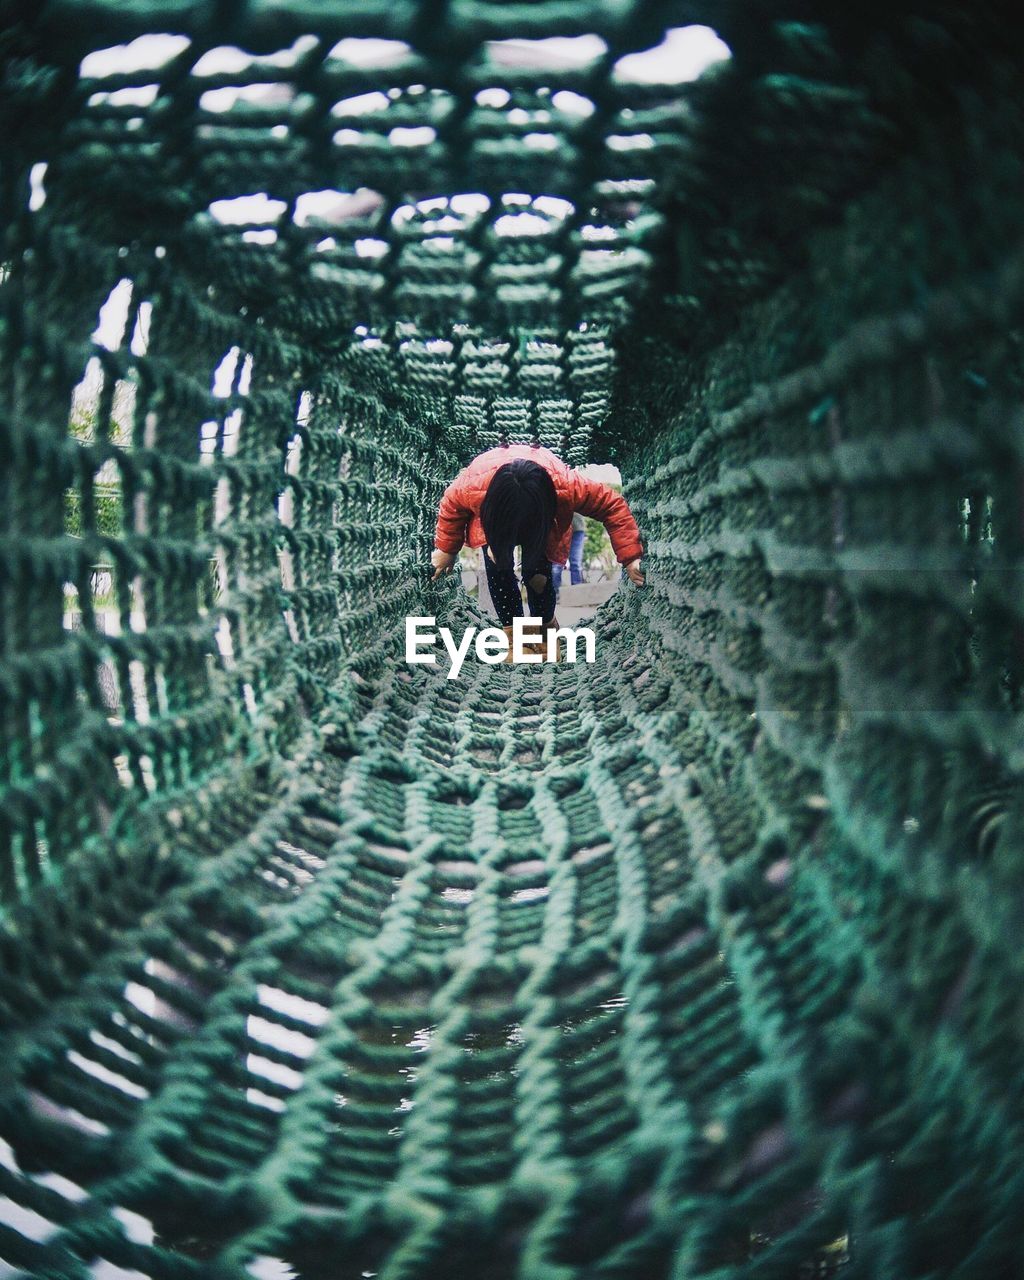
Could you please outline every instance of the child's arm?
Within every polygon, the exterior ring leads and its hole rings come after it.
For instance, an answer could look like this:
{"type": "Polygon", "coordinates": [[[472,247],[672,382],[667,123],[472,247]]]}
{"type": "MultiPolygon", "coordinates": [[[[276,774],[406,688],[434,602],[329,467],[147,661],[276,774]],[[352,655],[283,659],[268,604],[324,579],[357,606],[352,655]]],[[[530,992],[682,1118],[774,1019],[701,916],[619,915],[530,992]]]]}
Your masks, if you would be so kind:
{"type": "Polygon", "coordinates": [[[461,487],[462,473],[444,491],[439,507],[431,564],[435,571],[431,580],[436,580],[454,564],[459,551],[464,544],[467,524],[473,513],[462,498],[461,487]]]}
{"type": "Polygon", "coordinates": [[[645,580],[640,568],[640,559],[643,549],[638,526],[626,500],[607,485],[585,478],[577,473],[575,477],[575,490],[574,509],[586,516],[601,520],[609,535],[616,558],[636,585],[644,585],[645,580]]]}

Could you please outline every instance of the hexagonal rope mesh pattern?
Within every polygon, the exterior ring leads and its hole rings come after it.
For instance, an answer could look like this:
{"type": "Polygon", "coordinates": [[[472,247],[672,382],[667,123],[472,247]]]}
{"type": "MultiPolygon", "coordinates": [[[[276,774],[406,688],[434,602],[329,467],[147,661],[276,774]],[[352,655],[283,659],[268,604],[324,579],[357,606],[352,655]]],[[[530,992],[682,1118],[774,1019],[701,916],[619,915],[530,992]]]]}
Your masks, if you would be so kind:
{"type": "Polygon", "coordinates": [[[8,6],[3,34],[0,487],[0,1004],[6,1069],[0,1089],[0,1273],[67,1278],[647,1278],[1012,1278],[1023,1273],[1020,1086],[1024,434],[1021,417],[1021,83],[997,5],[715,5],[664,0],[306,4],[294,0],[52,0],[8,6]],[[572,462],[617,461],[646,542],[646,587],[624,586],[600,613],[594,666],[421,668],[401,660],[404,616],[431,613],[455,628],[482,620],[460,585],[427,582],[433,519],[443,486],[473,454],[501,442],[538,441],[572,462]]]}

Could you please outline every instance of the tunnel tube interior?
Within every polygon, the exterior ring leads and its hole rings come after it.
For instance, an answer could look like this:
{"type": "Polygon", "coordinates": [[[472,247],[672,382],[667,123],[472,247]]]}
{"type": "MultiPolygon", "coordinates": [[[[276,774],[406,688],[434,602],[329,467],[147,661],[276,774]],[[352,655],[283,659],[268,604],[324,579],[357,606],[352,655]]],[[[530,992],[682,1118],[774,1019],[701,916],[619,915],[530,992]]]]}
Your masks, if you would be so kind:
{"type": "Polygon", "coordinates": [[[69,2],[16,26],[7,94],[25,119],[5,182],[3,721],[1,1004],[10,1069],[0,1108],[5,1203],[0,1258],[35,1275],[500,1277],[893,1275],[1012,1272],[1014,1215],[1004,1159],[1023,1119],[1007,1083],[1021,1059],[1005,982],[1021,961],[1011,886],[1019,872],[1021,620],[1004,568],[1019,563],[1021,267],[1009,191],[1019,190],[1019,69],[990,53],[983,85],[948,50],[993,41],[984,6],[922,24],[900,4],[855,33],[837,11],[805,23],[770,5],[684,30],[663,5],[538,6],[515,39],[498,25],[499,5],[444,5],[440,31],[371,3],[312,32],[302,5],[244,5],[232,36],[170,4],[129,12],[69,2]],[[646,587],[623,584],[596,618],[597,662],[521,668],[467,662],[460,679],[402,661],[404,618],[425,613],[458,630],[482,617],[458,581],[427,581],[434,519],[443,485],[476,453],[506,441],[539,442],[574,464],[614,461],[645,539],[646,587]]]}

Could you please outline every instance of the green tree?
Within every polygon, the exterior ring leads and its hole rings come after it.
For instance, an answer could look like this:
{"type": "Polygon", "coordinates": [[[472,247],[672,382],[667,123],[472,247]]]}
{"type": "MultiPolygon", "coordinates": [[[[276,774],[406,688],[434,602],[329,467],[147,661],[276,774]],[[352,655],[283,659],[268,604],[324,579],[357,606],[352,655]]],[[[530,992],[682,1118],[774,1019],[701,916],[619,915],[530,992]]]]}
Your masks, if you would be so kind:
{"type": "MultiPolygon", "coordinates": [[[[608,575],[614,574],[616,562],[610,539],[604,526],[598,519],[586,518],[586,539],[584,545],[584,567],[598,560],[608,575]]],[[[621,492],[621,485],[609,485],[617,492],[621,492]]]]}

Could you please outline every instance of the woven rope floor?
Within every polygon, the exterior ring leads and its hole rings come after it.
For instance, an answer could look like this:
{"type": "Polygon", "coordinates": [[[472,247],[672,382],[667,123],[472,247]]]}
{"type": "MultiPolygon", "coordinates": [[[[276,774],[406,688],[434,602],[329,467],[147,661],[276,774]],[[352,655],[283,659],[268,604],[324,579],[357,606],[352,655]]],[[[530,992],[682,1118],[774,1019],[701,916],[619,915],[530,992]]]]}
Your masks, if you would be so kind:
{"type": "Polygon", "coordinates": [[[334,5],[297,0],[43,0],[2,6],[0,415],[0,1273],[66,1279],[597,1280],[1018,1279],[1023,1273],[1021,837],[1024,833],[1024,420],[1021,413],[1023,83],[1009,6],[628,0],[370,0],[334,5]],[[459,584],[427,582],[434,513],[443,487],[470,456],[501,441],[540,441],[573,463],[615,461],[646,541],[647,587],[624,585],[600,612],[595,666],[466,667],[460,680],[403,662],[404,616],[427,613],[456,628],[481,619],[459,584]],[[679,28],[710,23],[732,53],[691,80],[679,28]]]}

